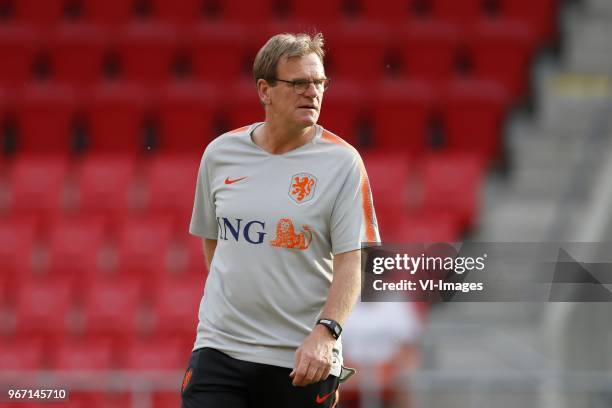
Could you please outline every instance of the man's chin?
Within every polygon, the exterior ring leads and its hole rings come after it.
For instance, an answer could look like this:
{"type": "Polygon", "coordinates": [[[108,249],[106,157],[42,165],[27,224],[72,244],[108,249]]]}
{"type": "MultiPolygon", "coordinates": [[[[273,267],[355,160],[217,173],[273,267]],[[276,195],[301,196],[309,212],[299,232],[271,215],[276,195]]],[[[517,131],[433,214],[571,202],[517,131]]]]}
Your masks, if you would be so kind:
{"type": "Polygon", "coordinates": [[[314,125],[317,123],[318,119],[318,117],[309,117],[307,118],[302,118],[299,120],[298,121],[299,124],[305,127],[309,127],[314,125]]]}

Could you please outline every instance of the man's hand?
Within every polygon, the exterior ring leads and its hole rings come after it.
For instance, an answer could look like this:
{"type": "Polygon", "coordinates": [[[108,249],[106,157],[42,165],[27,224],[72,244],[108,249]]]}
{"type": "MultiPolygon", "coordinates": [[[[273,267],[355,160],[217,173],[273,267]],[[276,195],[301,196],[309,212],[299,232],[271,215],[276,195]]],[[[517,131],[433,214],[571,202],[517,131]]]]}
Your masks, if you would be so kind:
{"type": "Polygon", "coordinates": [[[295,354],[294,369],[289,375],[293,380],[293,386],[304,386],[324,380],[328,377],[332,366],[332,351],[335,341],[328,329],[321,325],[316,325],[311,333],[297,350],[295,354]]]}

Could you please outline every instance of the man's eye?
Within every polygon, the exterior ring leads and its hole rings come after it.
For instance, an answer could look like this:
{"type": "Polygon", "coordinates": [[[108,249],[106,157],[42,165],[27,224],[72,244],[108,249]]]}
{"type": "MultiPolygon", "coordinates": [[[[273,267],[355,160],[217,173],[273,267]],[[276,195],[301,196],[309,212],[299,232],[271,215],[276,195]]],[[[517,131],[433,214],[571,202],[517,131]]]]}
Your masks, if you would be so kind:
{"type": "Polygon", "coordinates": [[[307,87],[309,83],[309,81],[295,81],[294,83],[296,86],[301,87],[305,86],[307,87]]]}

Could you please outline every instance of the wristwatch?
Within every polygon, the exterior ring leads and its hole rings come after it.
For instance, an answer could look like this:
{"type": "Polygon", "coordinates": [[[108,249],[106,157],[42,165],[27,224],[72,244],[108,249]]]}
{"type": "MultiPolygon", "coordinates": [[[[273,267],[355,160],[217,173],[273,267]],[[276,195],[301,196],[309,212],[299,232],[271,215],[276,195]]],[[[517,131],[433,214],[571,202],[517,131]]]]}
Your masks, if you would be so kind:
{"type": "Polygon", "coordinates": [[[319,319],[316,324],[320,324],[326,327],[330,332],[333,337],[337,340],[340,336],[342,332],[342,328],[339,323],[334,320],[330,319],[319,319]]]}

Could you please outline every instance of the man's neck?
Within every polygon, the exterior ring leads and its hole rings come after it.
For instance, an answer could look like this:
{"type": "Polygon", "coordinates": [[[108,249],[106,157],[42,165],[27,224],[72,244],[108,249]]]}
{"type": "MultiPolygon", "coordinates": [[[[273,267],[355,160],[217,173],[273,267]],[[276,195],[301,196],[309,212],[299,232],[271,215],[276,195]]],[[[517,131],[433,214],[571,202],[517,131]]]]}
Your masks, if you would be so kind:
{"type": "Polygon", "coordinates": [[[277,126],[266,121],[263,126],[258,127],[253,134],[253,142],[271,154],[282,154],[295,149],[309,142],[314,136],[315,126],[310,126],[306,128],[298,129],[289,129],[286,127],[277,126]]]}

